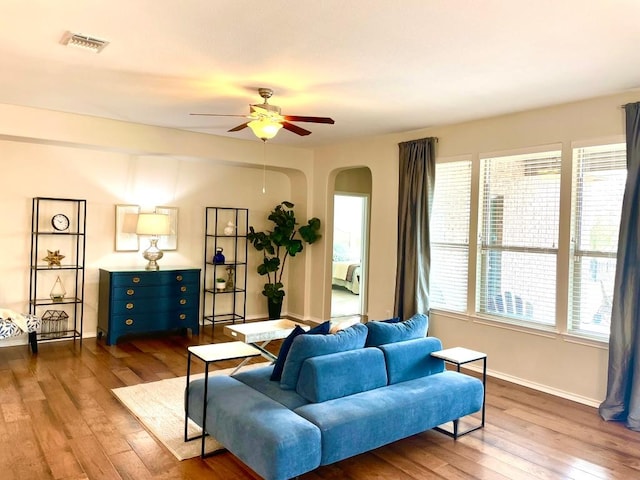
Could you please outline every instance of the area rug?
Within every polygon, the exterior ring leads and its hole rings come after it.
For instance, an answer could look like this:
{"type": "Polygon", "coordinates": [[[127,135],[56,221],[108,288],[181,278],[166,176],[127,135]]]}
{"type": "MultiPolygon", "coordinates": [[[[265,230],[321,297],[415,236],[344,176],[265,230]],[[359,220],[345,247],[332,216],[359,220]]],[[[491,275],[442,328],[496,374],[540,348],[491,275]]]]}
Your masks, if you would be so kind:
{"type": "MultiPolygon", "coordinates": [[[[160,442],[180,460],[196,457],[200,455],[201,443],[200,439],[184,443],[184,393],[186,385],[186,377],[177,377],[165,380],[112,389],[114,395],[160,442]]],[[[206,437],[205,452],[209,452],[223,447],[211,437],[206,437]]],[[[201,430],[195,423],[189,420],[188,425],[188,434],[190,438],[200,434],[201,430]]],[[[209,371],[209,376],[220,375],[229,375],[234,369],[209,371]]],[[[243,369],[253,368],[268,365],[268,362],[246,365],[243,369]]],[[[192,375],[191,379],[202,378],[204,374],[192,375]]]]}

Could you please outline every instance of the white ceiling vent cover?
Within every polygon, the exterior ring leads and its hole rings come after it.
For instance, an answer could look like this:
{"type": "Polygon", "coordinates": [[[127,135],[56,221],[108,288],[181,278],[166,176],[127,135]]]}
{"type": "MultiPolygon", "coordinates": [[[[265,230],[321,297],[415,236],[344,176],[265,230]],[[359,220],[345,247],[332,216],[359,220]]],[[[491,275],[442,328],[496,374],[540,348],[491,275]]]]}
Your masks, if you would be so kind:
{"type": "Polygon", "coordinates": [[[95,38],[80,34],[75,34],[71,32],[67,31],[63,36],[60,43],[64,45],[83,49],[97,53],[101,52],[109,43],[107,41],[95,38]]]}

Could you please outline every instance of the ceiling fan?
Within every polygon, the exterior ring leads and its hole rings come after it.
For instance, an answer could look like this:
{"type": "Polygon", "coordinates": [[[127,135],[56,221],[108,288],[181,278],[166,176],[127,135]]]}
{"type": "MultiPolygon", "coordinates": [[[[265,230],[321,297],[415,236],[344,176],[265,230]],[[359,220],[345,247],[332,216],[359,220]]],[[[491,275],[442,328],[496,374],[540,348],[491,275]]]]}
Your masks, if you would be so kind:
{"type": "Polygon", "coordinates": [[[259,88],[258,93],[264,99],[263,103],[250,105],[250,111],[249,115],[232,115],[200,113],[192,113],[189,115],[214,116],[244,117],[250,120],[227,131],[232,132],[236,132],[248,127],[252,130],[257,137],[264,141],[274,138],[278,131],[282,128],[298,135],[305,136],[311,134],[311,132],[290,122],[305,122],[314,123],[335,124],[334,120],[328,117],[320,117],[289,115],[282,115],[280,107],[268,103],[268,99],[273,95],[273,90],[268,88],[259,88]]]}

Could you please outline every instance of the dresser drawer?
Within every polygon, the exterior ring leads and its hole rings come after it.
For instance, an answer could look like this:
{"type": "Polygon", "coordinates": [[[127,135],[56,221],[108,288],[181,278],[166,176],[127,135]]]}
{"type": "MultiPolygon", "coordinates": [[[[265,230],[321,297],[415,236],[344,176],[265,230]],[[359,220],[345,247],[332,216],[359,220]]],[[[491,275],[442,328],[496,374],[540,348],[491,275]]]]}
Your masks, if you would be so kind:
{"type": "Polygon", "coordinates": [[[185,284],[176,284],[168,287],[168,293],[178,297],[185,296],[192,296],[199,297],[199,290],[200,286],[199,283],[187,283],[185,284]]]}
{"type": "Polygon", "coordinates": [[[170,273],[171,280],[179,284],[184,284],[188,283],[195,284],[200,284],[200,273],[198,269],[197,271],[191,270],[185,271],[175,271],[170,273]]]}
{"type": "Polygon", "coordinates": [[[176,328],[180,328],[184,326],[189,326],[193,324],[198,322],[199,317],[199,313],[198,309],[192,309],[177,310],[169,314],[170,320],[170,324],[175,326],[176,328]]]}
{"type": "Polygon", "coordinates": [[[159,274],[159,272],[138,272],[134,273],[116,273],[112,274],[111,283],[112,287],[132,287],[155,286],[166,284],[169,280],[166,275],[159,274]]]}
{"type": "Polygon", "coordinates": [[[142,312],[151,313],[166,311],[175,308],[179,305],[178,301],[166,296],[164,297],[152,297],[136,299],[120,299],[112,301],[111,312],[114,315],[142,312]]]}
{"type": "Polygon", "coordinates": [[[119,332],[119,335],[124,335],[134,333],[139,333],[159,331],[167,329],[169,324],[164,316],[149,315],[145,313],[140,314],[122,315],[114,315],[112,318],[112,327],[114,330],[119,332]]]}
{"type": "Polygon", "coordinates": [[[132,299],[150,298],[159,296],[162,290],[162,286],[153,287],[131,286],[124,287],[114,287],[111,294],[113,301],[126,301],[132,299]]]}

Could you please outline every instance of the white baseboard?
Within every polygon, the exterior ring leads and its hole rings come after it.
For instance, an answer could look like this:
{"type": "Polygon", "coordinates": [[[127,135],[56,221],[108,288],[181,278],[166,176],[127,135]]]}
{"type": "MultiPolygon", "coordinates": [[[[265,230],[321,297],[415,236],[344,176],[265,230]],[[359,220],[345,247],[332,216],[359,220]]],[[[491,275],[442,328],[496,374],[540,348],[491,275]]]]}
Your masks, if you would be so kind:
{"type": "MultiPolygon", "coordinates": [[[[550,394],[562,398],[592,407],[597,408],[602,401],[578,395],[558,389],[510,375],[499,372],[487,370],[487,376],[496,378],[541,392],[550,394]]],[[[468,364],[463,367],[475,372],[482,373],[482,369],[480,366],[468,364]]]]}

